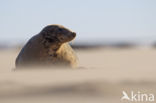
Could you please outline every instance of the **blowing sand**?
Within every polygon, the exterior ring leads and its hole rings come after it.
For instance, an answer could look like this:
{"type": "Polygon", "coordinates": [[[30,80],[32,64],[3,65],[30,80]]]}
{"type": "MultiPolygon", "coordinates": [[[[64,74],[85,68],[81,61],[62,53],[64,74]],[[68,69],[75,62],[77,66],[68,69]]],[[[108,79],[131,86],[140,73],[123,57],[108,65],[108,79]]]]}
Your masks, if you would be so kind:
{"type": "Polygon", "coordinates": [[[144,48],[122,49],[113,49],[105,48],[107,49],[100,48],[102,49],[98,49],[78,50],[76,51],[78,55],[79,59],[79,65],[85,68],[76,70],[60,68],[47,68],[49,69],[44,68],[28,70],[29,69],[13,71],[14,66],[14,62],[19,50],[1,50],[0,53],[1,62],[0,63],[0,103],[127,103],[129,101],[121,101],[122,93],[123,90],[127,92],[133,91],[137,93],[139,91],[142,93],[152,93],[156,95],[156,49],[144,48]]]}

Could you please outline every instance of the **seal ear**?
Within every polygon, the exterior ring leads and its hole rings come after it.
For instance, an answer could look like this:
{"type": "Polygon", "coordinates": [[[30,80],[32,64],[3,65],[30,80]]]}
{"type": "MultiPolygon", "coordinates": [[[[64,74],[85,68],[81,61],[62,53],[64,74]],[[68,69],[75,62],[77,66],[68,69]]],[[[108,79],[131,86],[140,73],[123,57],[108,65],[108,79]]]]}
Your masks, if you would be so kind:
{"type": "Polygon", "coordinates": [[[56,41],[53,39],[49,38],[45,38],[47,42],[48,41],[50,43],[54,43],[56,41]]]}

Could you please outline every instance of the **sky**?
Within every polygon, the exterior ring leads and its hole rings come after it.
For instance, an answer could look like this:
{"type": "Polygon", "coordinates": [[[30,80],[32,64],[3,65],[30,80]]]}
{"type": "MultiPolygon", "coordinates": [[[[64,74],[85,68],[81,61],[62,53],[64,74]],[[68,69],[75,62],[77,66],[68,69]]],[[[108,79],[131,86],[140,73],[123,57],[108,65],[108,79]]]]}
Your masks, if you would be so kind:
{"type": "Polygon", "coordinates": [[[49,24],[59,24],[63,25],[68,28],[69,28],[77,33],[76,41],[79,42],[83,41],[87,42],[112,41],[129,41],[150,42],[156,40],[156,0],[0,0],[0,42],[12,42],[14,43],[25,42],[34,35],[40,32],[42,28],[49,24]]]}

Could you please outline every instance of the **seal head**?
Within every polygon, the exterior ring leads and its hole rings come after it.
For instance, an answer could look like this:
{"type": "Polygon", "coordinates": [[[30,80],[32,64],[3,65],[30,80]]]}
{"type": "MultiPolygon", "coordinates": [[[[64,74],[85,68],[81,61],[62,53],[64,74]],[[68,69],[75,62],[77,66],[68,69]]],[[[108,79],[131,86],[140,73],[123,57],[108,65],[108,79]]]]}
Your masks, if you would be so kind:
{"type": "Polygon", "coordinates": [[[66,28],[61,25],[49,25],[44,28],[43,29],[40,34],[42,34],[42,35],[45,39],[51,43],[63,43],[68,42],[72,40],[76,37],[76,33],[71,31],[72,30],[70,30],[66,28]]]}

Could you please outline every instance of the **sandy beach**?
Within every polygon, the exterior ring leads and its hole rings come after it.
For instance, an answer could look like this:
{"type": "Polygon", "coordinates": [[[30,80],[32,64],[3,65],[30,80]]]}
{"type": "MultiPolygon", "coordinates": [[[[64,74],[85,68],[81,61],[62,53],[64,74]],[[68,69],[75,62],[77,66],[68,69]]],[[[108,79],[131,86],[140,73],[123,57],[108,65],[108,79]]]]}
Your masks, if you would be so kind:
{"type": "MultiPolygon", "coordinates": [[[[51,68],[29,69],[13,71],[13,70],[16,57],[20,51],[15,49],[1,50],[0,53],[1,62],[0,63],[0,103],[132,103],[127,101],[122,101],[120,100],[122,96],[122,91],[126,91],[128,93],[132,92],[130,91],[145,93],[150,94],[148,93],[156,94],[156,49],[150,48],[132,48],[126,49],[104,48],[100,48],[96,49],[76,50],[79,60],[79,65],[83,69],[77,69],[51,68]]],[[[152,103],[147,101],[142,103],[152,103]]]]}

